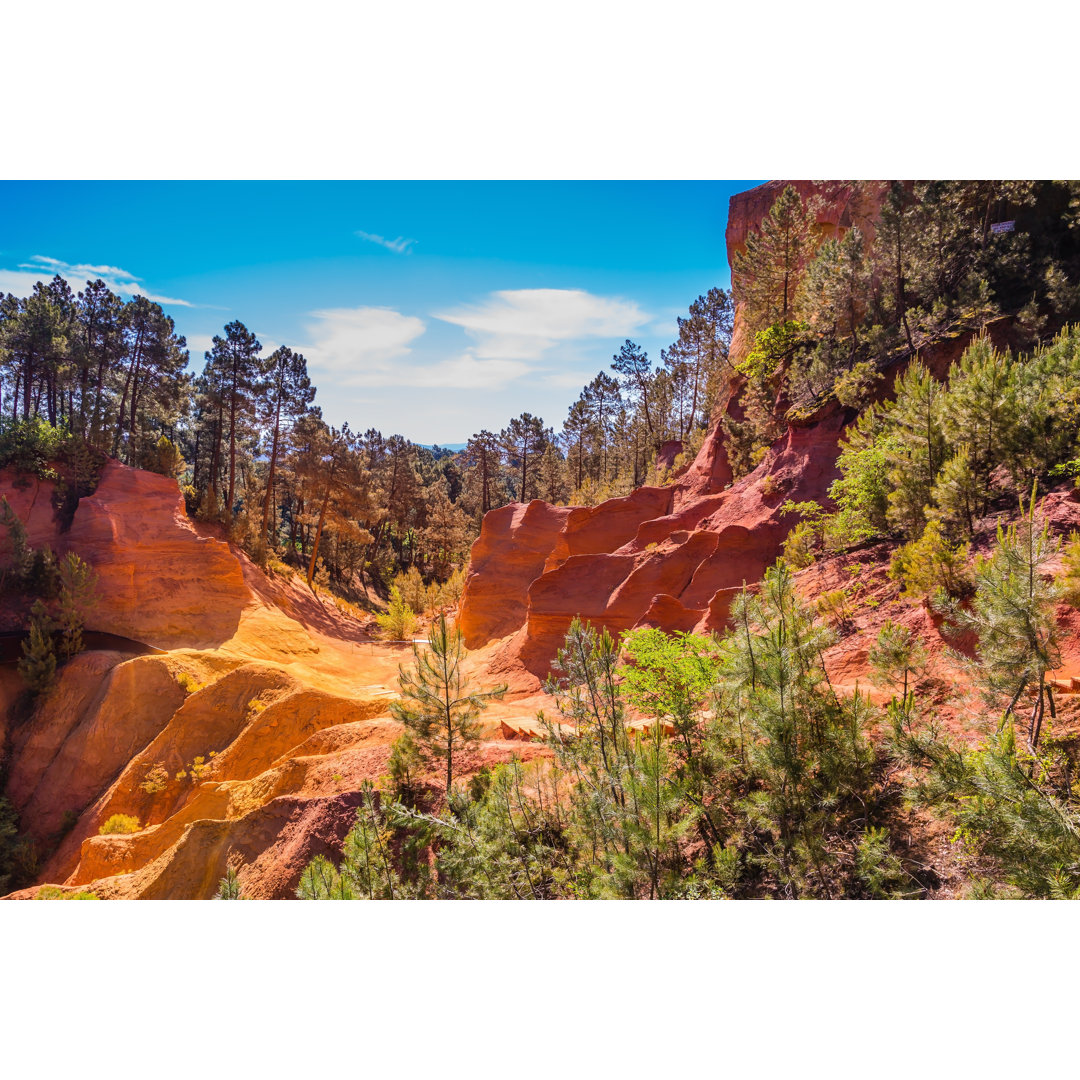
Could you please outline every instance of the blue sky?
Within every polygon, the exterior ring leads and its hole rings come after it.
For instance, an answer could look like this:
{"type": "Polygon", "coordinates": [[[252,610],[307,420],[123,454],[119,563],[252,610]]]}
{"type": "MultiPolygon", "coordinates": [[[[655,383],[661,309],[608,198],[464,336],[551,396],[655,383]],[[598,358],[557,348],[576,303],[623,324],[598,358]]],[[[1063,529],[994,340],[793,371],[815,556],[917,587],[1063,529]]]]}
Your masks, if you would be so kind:
{"type": "Polygon", "coordinates": [[[420,443],[458,443],[483,427],[496,430],[524,410],[558,428],[582,385],[608,364],[625,337],[634,338],[658,363],[660,350],[673,340],[677,318],[700,293],[730,283],[723,238],[729,197],[759,182],[250,182],[0,182],[0,290],[26,294],[34,281],[60,271],[79,289],[88,277],[102,277],[125,295],[141,292],[161,302],[188,340],[194,368],[201,369],[204,351],[225,323],[238,318],[257,334],[267,350],[284,343],[304,353],[327,421],[400,433],[420,443]]]}

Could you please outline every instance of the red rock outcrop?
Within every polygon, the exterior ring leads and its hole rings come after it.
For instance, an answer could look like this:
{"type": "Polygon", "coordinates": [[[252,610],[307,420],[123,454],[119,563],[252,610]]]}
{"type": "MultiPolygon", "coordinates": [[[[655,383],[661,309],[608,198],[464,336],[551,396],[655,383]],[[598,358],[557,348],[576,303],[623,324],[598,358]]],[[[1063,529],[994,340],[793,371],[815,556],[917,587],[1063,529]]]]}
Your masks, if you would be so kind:
{"type": "Polygon", "coordinates": [[[199,533],[186,515],[182,496],[174,480],[109,462],[93,495],[81,500],[70,529],[62,538],[63,550],[75,550],[95,568],[99,578],[97,605],[88,620],[88,625],[164,648],[183,646],[198,648],[217,646],[232,637],[239,624],[241,612],[251,599],[239,563],[226,542],[199,533]]]}
{"type": "MultiPolygon", "coordinates": [[[[53,484],[33,477],[16,477],[9,469],[0,474],[0,489],[27,530],[30,545],[38,548],[49,545],[59,556],[73,550],[92,565],[98,577],[96,603],[87,616],[87,628],[120,635],[160,648],[186,647],[211,648],[231,639],[237,631],[242,611],[252,602],[252,592],[245,584],[241,566],[226,542],[200,532],[186,515],[183,499],[175,480],[110,461],[105,467],[95,493],[80,500],[69,529],[62,532],[52,505],[53,484]]],[[[24,621],[11,611],[7,620],[13,627],[24,621]]],[[[0,563],[8,562],[6,549],[0,563]]]]}

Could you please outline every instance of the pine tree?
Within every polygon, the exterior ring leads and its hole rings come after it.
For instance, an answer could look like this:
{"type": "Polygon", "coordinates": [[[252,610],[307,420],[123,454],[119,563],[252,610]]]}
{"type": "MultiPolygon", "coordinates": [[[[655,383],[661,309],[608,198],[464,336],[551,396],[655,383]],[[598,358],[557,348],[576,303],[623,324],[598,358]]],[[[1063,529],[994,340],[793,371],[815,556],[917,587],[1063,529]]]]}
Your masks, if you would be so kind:
{"type": "Polygon", "coordinates": [[[650,442],[655,446],[659,445],[657,434],[657,418],[654,414],[656,403],[650,400],[650,393],[653,388],[652,369],[648,354],[628,338],[621,347],[619,353],[614,355],[611,367],[620,375],[623,388],[627,390],[643,422],[650,442]]]}
{"type": "Polygon", "coordinates": [[[255,336],[240,321],[233,321],[224,328],[224,337],[214,336],[212,350],[207,353],[207,374],[217,386],[216,461],[211,465],[213,481],[217,481],[220,470],[221,443],[227,438],[228,451],[227,490],[225,510],[226,520],[231,522],[235,513],[237,449],[243,434],[242,428],[254,418],[255,389],[260,373],[259,354],[262,348],[255,336]]]}
{"type": "Polygon", "coordinates": [[[975,574],[976,590],[970,611],[953,604],[945,608],[956,626],[978,634],[977,664],[972,668],[988,704],[994,707],[1005,705],[1003,719],[1008,721],[1025,692],[1034,690],[1027,735],[1028,748],[1034,753],[1038,746],[1046,706],[1053,716],[1056,710],[1046,673],[1062,665],[1055,608],[1062,594],[1062,585],[1048,576],[1048,565],[1060,549],[1060,542],[1051,536],[1047,523],[1038,524],[1035,515],[1035,495],[1034,490],[1023,520],[1004,529],[999,526],[995,550],[989,558],[976,560],[975,574]]]}
{"type": "Polygon", "coordinates": [[[304,870],[295,894],[299,900],[350,900],[356,898],[347,880],[325,855],[317,855],[304,870]]]}
{"type": "Polygon", "coordinates": [[[952,457],[946,461],[935,481],[931,492],[932,506],[928,513],[934,519],[943,523],[951,534],[973,536],[975,524],[986,504],[986,487],[980,482],[972,465],[967,444],[963,444],[952,457]]]}
{"type": "Polygon", "coordinates": [[[0,525],[5,528],[11,548],[11,573],[16,584],[21,585],[27,581],[31,573],[34,559],[34,551],[29,545],[26,529],[8,502],[4,495],[0,500],[0,525]]]}
{"type": "Polygon", "coordinates": [[[931,503],[933,485],[945,458],[945,441],[941,419],[945,389],[920,360],[912,360],[896,383],[896,398],[885,415],[892,446],[890,477],[893,489],[889,496],[888,520],[911,537],[920,532],[926,520],[926,507],[931,503]]]}
{"type": "Polygon", "coordinates": [[[499,437],[511,468],[517,470],[519,476],[516,501],[527,502],[536,496],[538,467],[544,448],[553,436],[551,429],[545,429],[541,419],[526,412],[511,420],[499,437]]]}
{"type": "Polygon", "coordinates": [[[1012,718],[1003,720],[976,749],[953,744],[946,739],[924,741],[917,746],[917,759],[927,770],[922,779],[911,787],[910,797],[914,805],[949,813],[956,825],[956,838],[979,855],[990,876],[974,882],[973,895],[982,898],[1000,897],[1002,884],[1015,895],[1045,899],[1080,899],[1080,821],[1073,784],[1073,763],[1060,746],[1027,754],[1019,749],[1012,718]]]}
{"type": "Polygon", "coordinates": [[[498,437],[485,429],[470,438],[464,452],[467,475],[478,490],[479,513],[482,518],[495,504],[494,500],[497,487],[500,462],[500,446],[498,437]]]}
{"type": "Polygon", "coordinates": [[[744,589],[731,608],[732,629],[721,644],[721,671],[717,686],[716,721],[712,736],[716,760],[730,763],[720,773],[715,788],[739,808],[732,835],[724,846],[736,844],[746,853],[745,886],[753,887],[753,874],[764,875],[760,886],[767,894],[791,897],[861,895],[865,885],[851,863],[838,863],[831,852],[856,849],[870,827],[881,827],[888,795],[876,771],[877,755],[866,734],[873,712],[862,694],[843,700],[831,689],[821,657],[836,636],[795,595],[791,571],[782,561],[768,571],[756,594],[744,589]]]}
{"type": "Polygon", "coordinates": [[[391,714],[412,733],[428,755],[445,764],[445,787],[448,794],[452,788],[455,758],[475,742],[479,735],[478,718],[490,701],[500,699],[507,690],[505,684],[486,691],[472,690],[462,668],[466,653],[461,633],[455,624],[448,624],[444,613],[433,621],[428,637],[427,650],[413,644],[414,661],[411,672],[399,667],[400,700],[391,702],[391,714]]]}
{"type": "Polygon", "coordinates": [[[60,565],[60,576],[61,586],[58,600],[59,612],[55,628],[60,632],[59,653],[61,659],[69,659],[83,650],[82,631],[85,625],[86,610],[94,605],[97,576],[90,566],[74,552],[66,554],[60,565]]]}
{"type": "Polygon", "coordinates": [[[805,268],[813,253],[814,208],[804,204],[796,189],[789,184],[776,199],[758,229],[748,233],[745,250],[736,254],[732,269],[733,290],[736,301],[744,303],[747,326],[754,332],[789,321],[795,311],[798,288],[805,268]]]}
{"type": "Polygon", "coordinates": [[[44,694],[51,688],[56,673],[57,661],[52,635],[53,621],[43,601],[38,599],[31,610],[29,638],[22,643],[22,657],[18,663],[18,671],[29,690],[35,695],[44,694]]]}
{"type": "Polygon", "coordinates": [[[568,466],[571,478],[571,484],[575,491],[582,488],[586,474],[586,458],[590,429],[590,420],[586,401],[583,396],[573,403],[563,424],[561,437],[567,456],[568,466]]]}
{"type": "Polygon", "coordinates": [[[268,427],[270,436],[270,454],[262,514],[262,540],[266,539],[273,496],[276,469],[283,432],[289,423],[308,411],[315,396],[315,390],[310,381],[304,356],[282,346],[268,357],[262,371],[263,382],[260,386],[260,397],[263,410],[263,422],[268,427]]]}
{"type": "Polygon", "coordinates": [[[948,392],[944,400],[941,420],[942,432],[948,443],[954,446],[965,445],[972,478],[971,493],[977,499],[971,510],[971,518],[983,516],[992,495],[991,474],[1003,458],[1003,448],[1010,443],[1017,420],[1014,364],[1011,355],[995,350],[984,334],[970,345],[950,372],[948,392]]]}

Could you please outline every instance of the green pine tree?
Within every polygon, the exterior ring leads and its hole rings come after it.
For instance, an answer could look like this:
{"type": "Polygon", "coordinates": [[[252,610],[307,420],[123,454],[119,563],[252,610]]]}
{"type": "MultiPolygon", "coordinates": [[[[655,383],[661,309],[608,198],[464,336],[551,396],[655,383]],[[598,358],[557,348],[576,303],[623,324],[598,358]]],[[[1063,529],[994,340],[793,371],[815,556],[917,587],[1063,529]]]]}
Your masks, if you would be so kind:
{"type": "Polygon", "coordinates": [[[21,644],[23,655],[18,664],[18,672],[31,693],[38,695],[46,693],[52,686],[57,666],[57,658],[52,635],[53,621],[44,603],[39,598],[31,610],[29,638],[21,644]]]}
{"type": "Polygon", "coordinates": [[[400,700],[392,702],[390,708],[393,716],[407,727],[427,754],[445,765],[445,784],[448,795],[452,788],[455,757],[474,744],[479,735],[478,718],[490,701],[501,698],[508,688],[504,685],[485,691],[472,690],[462,668],[466,653],[460,630],[441,613],[432,623],[426,649],[413,644],[414,661],[411,672],[399,667],[400,700]]]}
{"type": "Polygon", "coordinates": [[[1004,707],[1003,721],[1009,720],[1025,692],[1033,694],[1027,737],[1030,752],[1037,750],[1045,709],[1056,711],[1047,673],[1061,665],[1058,630],[1055,609],[1064,587],[1049,575],[1048,565],[1060,549],[1060,541],[1051,536],[1047,523],[1039,524],[1035,516],[1035,494],[1034,490],[1022,521],[1004,529],[999,526],[995,550],[989,558],[977,559],[974,573],[976,588],[970,610],[955,603],[941,605],[956,626],[978,635],[977,662],[972,669],[989,706],[1004,707]]]}

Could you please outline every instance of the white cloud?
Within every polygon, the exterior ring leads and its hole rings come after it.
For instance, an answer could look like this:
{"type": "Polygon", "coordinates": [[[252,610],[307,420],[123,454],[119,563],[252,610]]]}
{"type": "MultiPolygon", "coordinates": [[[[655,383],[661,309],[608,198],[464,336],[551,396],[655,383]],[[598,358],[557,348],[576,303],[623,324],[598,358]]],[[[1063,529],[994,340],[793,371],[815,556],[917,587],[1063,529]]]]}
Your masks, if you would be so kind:
{"type": "Polygon", "coordinates": [[[362,239],[383,247],[397,254],[411,254],[413,245],[418,242],[413,239],[400,236],[394,239],[388,239],[380,235],[371,233],[361,230],[356,230],[355,235],[362,239]]]}
{"type": "Polygon", "coordinates": [[[214,335],[206,334],[188,334],[186,337],[187,347],[191,356],[192,362],[201,361],[204,357],[205,352],[211,350],[213,342],[212,341],[214,335]]]}
{"type": "Polygon", "coordinates": [[[12,292],[22,296],[28,295],[38,281],[46,282],[57,274],[66,279],[75,293],[84,288],[87,281],[102,279],[108,287],[121,296],[143,295],[149,300],[162,304],[187,307],[195,306],[188,301],[156,294],[146,289],[139,278],[124,269],[107,265],[85,264],[72,264],[49,256],[35,255],[27,262],[19,264],[18,270],[0,269],[0,292],[12,292]]]}
{"type": "Polygon", "coordinates": [[[404,382],[403,373],[396,364],[409,355],[411,343],[426,331],[424,321],[414,316],[408,316],[389,308],[359,307],[331,309],[311,312],[314,322],[307,326],[313,343],[300,349],[307,357],[312,367],[328,374],[336,384],[345,386],[396,385],[404,382]]]}
{"type": "Polygon", "coordinates": [[[640,309],[636,302],[615,297],[598,296],[583,290],[548,289],[526,289],[494,291],[483,303],[434,314],[436,318],[460,326],[478,343],[474,353],[477,358],[536,360],[558,343],[597,337],[626,337],[649,322],[652,317],[640,309]]]}
{"type": "Polygon", "coordinates": [[[312,371],[324,375],[336,386],[352,388],[397,387],[405,386],[417,389],[500,389],[531,371],[528,363],[512,358],[480,358],[470,349],[450,358],[417,363],[411,346],[426,330],[423,320],[388,308],[362,307],[352,309],[334,309],[312,312],[315,321],[308,326],[312,344],[297,347],[308,359],[312,371]]]}
{"type": "Polygon", "coordinates": [[[457,357],[411,369],[401,383],[426,388],[446,388],[484,390],[497,390],[530,372],[530,366],[522,361],[511,359],[480,359],[469,350],[457,357]]]}

